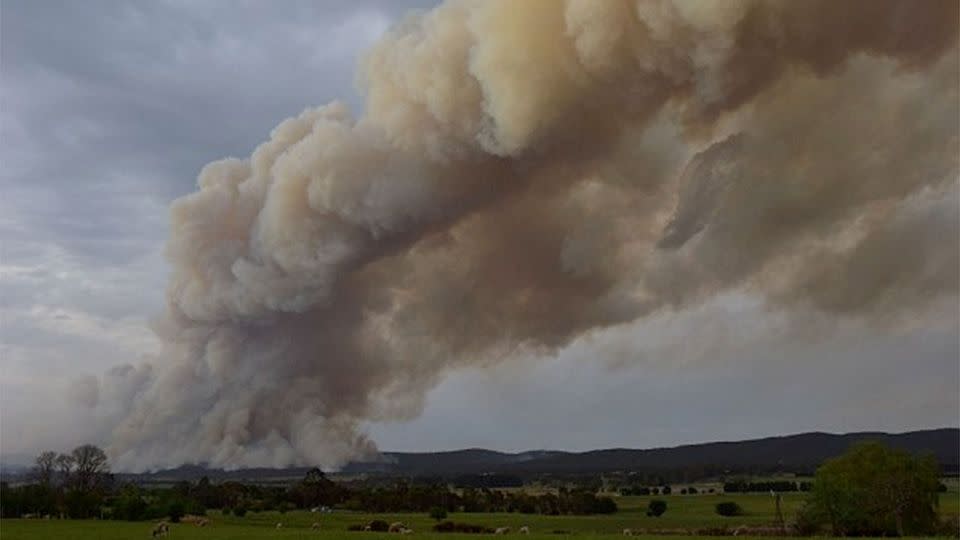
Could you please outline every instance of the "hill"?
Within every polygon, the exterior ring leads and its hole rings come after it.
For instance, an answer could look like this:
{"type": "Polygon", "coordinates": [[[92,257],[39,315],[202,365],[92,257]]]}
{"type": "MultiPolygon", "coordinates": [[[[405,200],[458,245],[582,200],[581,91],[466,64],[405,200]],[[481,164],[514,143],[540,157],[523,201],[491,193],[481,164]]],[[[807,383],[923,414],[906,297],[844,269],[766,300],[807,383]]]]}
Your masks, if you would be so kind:
{"type": "MultiPolygon", "coordinates": [[[[833,434],[817,432],[740,441],[704,443],[652,449],[631,449],[621,448],[576,452],[541,450],[511,453],[476,448],[441,452],[383,452],[379,461],[347,464],[338,474],[348,476],[452,477],[493,474],[527,478],[542,475],[583,475],[618,472],[637,472],[658,473],[684,471],[684,476],[702,477],[723,474],[786,472],[809,474],[825,460],[840,454],[855,443],[866,440],[879,440],[891,446],[919,454],[932,454],[947,474],[960,474],[960,428],[943,428],[902,433],[864,432],[833,434]]],[[[197,465],[184,465],[177,468],[138,474],[116,474],[119,480],[152,483],[168,483],[185,480],[196,480],[204,476],[214,481],[234,480],[260,483],[283,484],[303,478],[309,467],[239,469],[230,471],[197,465]]],[[[26,478],[26,467],[3,466],[4,480],[15,482],[26,478]]]]}
{"type": "Polygon", "coordinates": [[[866,440],[879,440],[893,447],[916,453],[928,453],[935,456],[946,472],[960,471],[960,429],[946,428],[894,434],[878,432],[861,432],[845,434],[811,433],[732,442],[718,442],[649,449],[608,449],[583,452],[541,451],[512,454],[479,449],[429,453],[388,452],[383,454],[383,460],[376,463],[353,463],[344,468],[344,472],[401,475],[446,475],[487,473],[532,474],[569,474],[623,471],[648,471],[704,468],[734,471],[771,471],[810,472],[826,459],[839,455],[855,443],[866,440]]]}

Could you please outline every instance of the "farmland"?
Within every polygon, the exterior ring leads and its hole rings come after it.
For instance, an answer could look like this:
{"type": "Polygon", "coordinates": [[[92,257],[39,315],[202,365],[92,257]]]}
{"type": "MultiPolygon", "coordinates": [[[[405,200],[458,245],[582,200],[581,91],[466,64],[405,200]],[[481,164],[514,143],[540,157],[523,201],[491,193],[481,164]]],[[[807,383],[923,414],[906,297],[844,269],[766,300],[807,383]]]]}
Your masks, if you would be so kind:
{"type": "MultiPolygon", "coordinates": [[[[510,526],[515,534],[518,528],[525,525],[530,527],[532,534],[528,538],[553,538],[568,536],[587,539],[621,536],[624,528],[651,531],[675,529],[732,528],[742,525],[759,525],[772,523],[775,517],[771,496],[763,494],[702,495],[658,497],[668,502],[668,511],[659,518],[645,516],[645,510],[651,497],[616,497],[620,511],[612,515],[592,516],[549,516],[503,513],[451,513],[448,519],[490,527],[510,526]],[[746,515],[734,517],[720,517],[714,511],[715,504],[721,501],[736,501],[744,510],[746,515]]],[[[346,532],[348,527],[375,519],[403,522],[417,532],[413,536],[419,538],[449,538],[450,534],[428,533],[435,522],[424,514],[376,514],[339,511],[323,515],[302,511],[294,511],[286,513],[270,512],[250,513],[241,518],[210,511],[212,524],[208,529],[189,524],[173,524],[170,538],[218,540],[328,538],[377,539],[395,537],[385,533],[346,532]],[[313,522],[322,524],[319,532],[310,529],[313,522]],[[276,528],[277,523],[283,523],[281,530],[276,528]]],[[[3,520],[0,524],[0,536],[5,540],[39,540],[43,539],[112,540],[148,538],[152,522],[134,522],[87,520],[3,520]]],[[[944,517],[960,515],[960,495],[953,485],[951,491],[941,495],[941,513],[944,517]]],[[[788,520],[802,503],[803,494],[785,494],[783,501],[783,511],[788,520]]],[[[462,538],[469,535],[455,535],[462,538]]]]}

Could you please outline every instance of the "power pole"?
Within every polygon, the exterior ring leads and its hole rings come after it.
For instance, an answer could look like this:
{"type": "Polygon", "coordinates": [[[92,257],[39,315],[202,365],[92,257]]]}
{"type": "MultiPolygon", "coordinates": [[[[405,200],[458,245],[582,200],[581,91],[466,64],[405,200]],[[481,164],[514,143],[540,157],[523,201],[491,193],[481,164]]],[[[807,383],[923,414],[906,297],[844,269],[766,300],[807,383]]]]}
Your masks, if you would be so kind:
{"type": "Polygon", "coordinates": [[[771,495],[774,497],[775,503],[776,523],[782,531],[785,531],[785,523],[782,511],[781,504],[782,497],[779,492],[775,492],[771,489],[771,495]]]}

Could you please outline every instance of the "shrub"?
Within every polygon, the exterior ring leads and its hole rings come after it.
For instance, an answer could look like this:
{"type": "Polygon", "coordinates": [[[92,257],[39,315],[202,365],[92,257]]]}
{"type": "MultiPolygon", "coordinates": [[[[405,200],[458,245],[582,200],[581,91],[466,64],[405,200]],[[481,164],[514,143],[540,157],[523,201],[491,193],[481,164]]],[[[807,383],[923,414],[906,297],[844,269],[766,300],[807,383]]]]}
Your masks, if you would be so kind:
{"type": "Polygon", "coordinates": [[[247,511],[246,507],[242,506],[243,505],[239,505],[233,508],[233,515],[239,518],[243,518],[246,515],[247,511]]]}
{"type": "Polygon", "coordinates": [[[389,523],[383,520],[374,520],[367,523],[371,531],[380,532],[387,532],[389,529],[389,523]]]}
{"type": "Polygon", "coordinates": [[[229,507],[226,506],[222,508],[221,512],[223,516],[228,516],[232,513],[232,509],[229,507]]]}
{"type": "Polygon", "coordinates": [[[917,457],[905,451],[891,449],[880,443],[870,442],[857,445],[841,456],[827,461],[817,471],[808,502],[811,508],[812,516],[829,525],[834,535],[862,535],[881,536],[928,535],[934,533],[939,524],[936,510],[939,471],[936,461],[931,457],[917,457]]]}
{"type": "Polygon", "coordinates": [[[667,511],[667,503],[662,500],[656,499],[649,502],[646,516],[659,517],[667,511]]]}
{"type": "Polygon", "coordinates": [[[729,501],[716,503],[715,509],[716,513],[722,516],[729,517],[743,515],[743,510],[737,502],[729,501]]]}
{"type": "Polygon", "coordinates": [[[464,523],[457,523],[450,521],[443,521],[434,525],[433,530],[436,532],[448,533],[452,532],[459,533],[470,533],[474,534],[493,533],[492,529],[483,526],[464,523]]]}
{"type": "Polygon", "coordinates": [[[179,523],[181,518],[184,514],[184,506],[182,502],[178,501],[175,501],[170,503],[167,510],[167,514],[169,519],[172,523],[179,523]]]}
{"type": "Polygon", "coordinates": [[[435,506],[430,509],[429,516],[433,519],[440,521],[446,519],[447,515],[447,510],[440,506],[435,506]]]}

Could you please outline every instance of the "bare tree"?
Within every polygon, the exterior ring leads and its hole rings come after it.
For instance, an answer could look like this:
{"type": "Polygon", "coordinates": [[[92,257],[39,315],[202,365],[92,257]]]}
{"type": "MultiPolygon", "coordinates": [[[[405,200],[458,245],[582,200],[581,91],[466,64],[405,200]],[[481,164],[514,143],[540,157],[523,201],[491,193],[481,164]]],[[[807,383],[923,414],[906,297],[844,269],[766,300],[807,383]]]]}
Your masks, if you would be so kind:
{"type": "Polygon", "coordinates": [[[75,448],[71,455],[73,463],[73,484],[79,491],[90,491],[99,487],[110,471],[107,457],[104,451],[96,446],[88,444],[75,448]]]}
{"type": "Polygon", "coordinates": [[[52,451],[43,451],[36,457],[34,469],[31,474],[38,483],[46,487],[51,486],[56,467],[57,453],[52,451]]]}
{"type": "Polygon", "coordinates": [[[72,475],[74,463],[72,456],[67,454],[58,454],[55,459],[55,463],[60,483],[65,486],[70,483],[72,475]]]}

